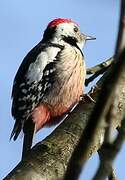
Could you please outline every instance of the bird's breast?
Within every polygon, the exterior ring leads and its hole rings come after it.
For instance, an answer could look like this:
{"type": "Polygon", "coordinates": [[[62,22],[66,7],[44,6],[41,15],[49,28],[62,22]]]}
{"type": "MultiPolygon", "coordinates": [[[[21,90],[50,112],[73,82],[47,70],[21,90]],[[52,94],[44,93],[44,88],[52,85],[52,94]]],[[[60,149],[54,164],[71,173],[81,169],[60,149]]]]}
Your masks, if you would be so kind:
{"type": "Polygon", "coordinates": [[[52,106],[52,116],[58,116],[64,113],[69,109],[77,102],[80,100],[80,96],[83,94],[83,90],[84,86],[86,72],[85,63],[82,55],[80,51],[76,49],[74,50],[70,49],[70,52],[67,51],[69,51],[67,48],[66,50],[61,53],[63,54],[60,54],[60,61],[57,65],[57,70],[58,68],[57,74],[57,78],[53,86],[51,93],[48,97],[49,104],[52,106]]]}

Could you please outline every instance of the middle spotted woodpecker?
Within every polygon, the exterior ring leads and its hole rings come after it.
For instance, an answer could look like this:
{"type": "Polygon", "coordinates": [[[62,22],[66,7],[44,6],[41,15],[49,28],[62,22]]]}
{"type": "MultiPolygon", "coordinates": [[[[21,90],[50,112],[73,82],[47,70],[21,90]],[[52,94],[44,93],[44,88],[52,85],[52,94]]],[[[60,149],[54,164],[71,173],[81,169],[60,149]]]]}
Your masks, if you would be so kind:
{"type": "Polygon", "coordinates": [[[15,77],[13,86],[12,95],[12,115],[15,120],[15,124],[11,136],[15,141],[22,129],[24,133],[23,153],[22,158],[24,158],[30,150],[32,143],[33,134],[39,130],[45,125],[49,124],[54,123],[55,119],[62,117],[65,114],[80,100],[80,96],[83,94],[83,90],[85,79],[86,71],[83,53],[82,54],[82,49],[86,41],[87,40],[96,39],[90,36],[87,36],[81,33],[78,24],[70,19],[65,19],[59,18],[50,22],[47,27],[44,33],[43,38],[26,56],[22,62],[19,68],[15,77]]]}

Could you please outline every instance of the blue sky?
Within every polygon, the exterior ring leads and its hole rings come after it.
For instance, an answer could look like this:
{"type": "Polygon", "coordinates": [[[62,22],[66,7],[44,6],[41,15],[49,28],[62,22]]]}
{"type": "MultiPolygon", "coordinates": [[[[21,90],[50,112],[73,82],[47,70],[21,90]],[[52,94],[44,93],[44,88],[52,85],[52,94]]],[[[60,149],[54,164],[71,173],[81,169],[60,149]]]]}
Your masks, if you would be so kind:
{"type": "MultiPolygon", "coordinates": [[[[11,106],[11,92],[13,80],[16,72],[23,58],[26,54],[35,44],[39,42],[42,37],[43,32],[46,26],[53,18],[62,17],[67,17],[75,20],[81,26],[81,31],[86,34],[95,36],[97,38],[96,41],[88,42],[83,50],[86,59],[86,63],[88,67],[92,66],[112,56],[114,53],[118,27],[119,11],[119,7],[120,5],[119,0],[107,0],[103,1],[97,0],[65,0],[61,1],[57,0],[50,1],[50,0],[43,1],[39,0],[35,1],[26,0],[13,0],[9,1],[5,0],[0,0],[0,68],[0,82],[1,86],[0,95],[1,106],[0,113],[0,117],[1,122],[0,129],[0,140],[1,144],[0,153],[0,179],[6,175],[10,170],[12,170],[19,161],[21,156],[22,144],[22,134],[16,142],[9,142],[9,138],[14,122],[10,112],[11,106]]],[[[95,156],[88,162],[85,170],[80,179],[90,180],[95,167],[97,166],[98,158],[99,157],[95,156]]],[[[115,163],[116,171],[118,176],[120,180],[124,179],[125,175],[123,164],[125,159],[124,152],[125,148],[123,148],[115,163]]],[[[52,129],[45,129],[45,128],[36,135],[35,142],[36,142],[42,139],[48,135],[52,129]]]]}

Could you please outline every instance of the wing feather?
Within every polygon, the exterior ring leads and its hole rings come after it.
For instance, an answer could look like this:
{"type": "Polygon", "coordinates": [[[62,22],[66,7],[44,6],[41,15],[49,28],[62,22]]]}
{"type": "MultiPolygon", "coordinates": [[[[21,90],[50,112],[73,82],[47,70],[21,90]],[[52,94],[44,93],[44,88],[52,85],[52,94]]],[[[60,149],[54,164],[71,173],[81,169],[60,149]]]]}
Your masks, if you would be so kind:
{"type": "Polygon", "coordinates": [[[62,49],[58,46],[50,45],[46,46],[40,43],[34,47],[27,55],[24,59],[18,70],[14,80],[14,83],[12,91],[12,116],[14,116],[15,120],[16,120],[14,128],[12,132],[11,138],[14,137],[14,141],[23,127],[23,126],[25,122],[30,116],[32,111],[38,104],[41,100],[44,94],[51,85],[50,78],[50,76],[54,75],[54,70],[50,72],[49,66],[50,67],[51,65],[51,69],[54,69],[54,65],[56,57],[61,50],[62,49]]]}

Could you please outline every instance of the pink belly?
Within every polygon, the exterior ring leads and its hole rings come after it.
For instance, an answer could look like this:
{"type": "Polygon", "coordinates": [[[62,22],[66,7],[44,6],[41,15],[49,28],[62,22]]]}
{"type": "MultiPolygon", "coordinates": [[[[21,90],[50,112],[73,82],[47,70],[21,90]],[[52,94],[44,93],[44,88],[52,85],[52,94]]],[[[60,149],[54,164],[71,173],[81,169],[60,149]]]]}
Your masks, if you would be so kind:
{"type": "Polygon", "coordinates": [[[54,108],[53,108],[48,105],[44,103],[41,103],[38,107],[37,106],[34,110],[32,114],[33,122],[34,122],[36,127],[36,131],[40,130],[44,125],[49,124],[49,126],[55,124],[59,122],[58,119],[61,120],[61,117],[68,112],[68,110],[72,108],[75,104],[76,102],[74,103],[68,108],[64,106],[60,103],[59,105],[55,105],[54,108]],[[56,122],[53,122],[54,121],[56,122]]]}

